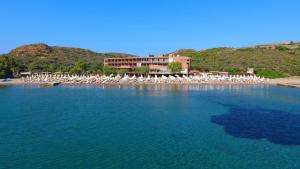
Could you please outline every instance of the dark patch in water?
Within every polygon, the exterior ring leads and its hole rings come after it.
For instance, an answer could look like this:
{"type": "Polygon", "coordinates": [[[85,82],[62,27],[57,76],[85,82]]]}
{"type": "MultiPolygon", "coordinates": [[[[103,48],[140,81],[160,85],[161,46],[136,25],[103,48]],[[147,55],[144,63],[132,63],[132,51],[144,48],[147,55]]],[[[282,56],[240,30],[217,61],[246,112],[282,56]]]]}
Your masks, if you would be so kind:
{"type": "Polygon", "coordinates": [[[211,116],[211,122],[224,126],[224,129],[226,133],[235,137],[241,138],[256,139],[266,139],[273,143],[284,145],[300,145],[300,115],[282,111],[266,109],[255,109],[235,108],[231,108],[229,113],[221,115],[211,116]]]}

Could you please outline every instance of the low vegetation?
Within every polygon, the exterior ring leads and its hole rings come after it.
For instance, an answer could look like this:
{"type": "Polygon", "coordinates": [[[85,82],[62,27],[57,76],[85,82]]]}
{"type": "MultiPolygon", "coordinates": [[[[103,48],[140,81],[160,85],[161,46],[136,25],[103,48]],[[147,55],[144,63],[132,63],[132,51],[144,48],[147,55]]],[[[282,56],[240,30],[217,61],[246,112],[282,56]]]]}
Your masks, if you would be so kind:
{"type": "Polygon", "coordinates": [[[255,73],[259,76],[273,78],[277,78],[286,77],[289,75],[285,73],[277,70],[271,69],[257,69],[255,73]]]}
{"type": "Polygon", "coordinates": [[[117,72],[117,70],[115,68],[107,66],[106,66],[104,67],[103,68],[103,73],[106,75],[116,74],[117,72]]]}
{"type": "Polygon", "coordinates": [[[182,70],[182,66],[180,62],[173,62],[168,65],[168,69],[173,73],[177,73],[181,71],[182,70]]]}
{"type": "Polygon", "coordinates": [[[139,67],[135,68],[135,73],[140,74],[144,74],[149,72],[149,67],[147,66],[141,66],[143,67],[139,67]]]}
{"type": "Polygon", "coordinates": [[[191,65],[192,69],[203,71],[227,71],[232,74],[237,74],[246,73],[247,68],[254,68],[257,74],[265,77],[274,78],[290,76],[300,76],[300,52],[299,48],[293,49],[289,49],[285,47],[276,47],[276,49],[268,49],[246,48],[237,49],[231,48],[217,48],[199,51],[193,50],[180,50],[175,53],[177,54],[192,57],[192,63],[191,65]]]}

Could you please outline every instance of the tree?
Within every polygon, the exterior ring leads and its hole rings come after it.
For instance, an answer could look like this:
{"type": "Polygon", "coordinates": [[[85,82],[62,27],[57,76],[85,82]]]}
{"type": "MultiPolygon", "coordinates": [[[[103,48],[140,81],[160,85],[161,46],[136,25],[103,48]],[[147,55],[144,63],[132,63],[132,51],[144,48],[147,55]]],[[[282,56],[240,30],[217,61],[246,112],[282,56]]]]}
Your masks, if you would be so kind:
{"type": "Polygon", "coordinates": [[[73,67],[71,68],[70,73],[73,74],[81,74],[86,73],[88,69],[88,65],[85,61],[81,60],[77,60],[79,61],[76,61],[73,67]]]}
{"type": "Polygon", "coordinates": [[[89,67],[89,70],[90,72],[95,74],[101,72],[101,71],[103,68],[103,63],[95,62],[93,63],[91,63],[89,67]]]}
{"type": "Polygon", "coordinates": [[[20,72],[25,70],[26,68],[27,70],[26,66],[23,65],[16,61],[14,58],[10,57],[9,57],[11,69],[13,73],[13,75],[19,75],[20,72]]]}
{"type": "Polygon", "coordinates": [[[179,62],[171,62],[173,63],[169,63],[168,67],[169,71],[170,69],[172,73],[176,73],[181,71],[182,69],[182,64],[179,62]]]}
{"type": "Polygon", "coordinates": [[[109,75],[114,74],[114,76],[117,72],[117,70],[115,68],[107,66],[106,66],[104,67],[103,68],[103,72],[105,75],[109,75]]]}
{"type": "Polygon", "coordinates": [[[126,69],[119,69],[118,71],[117,69],[117,74],[121,75],[122,76],[123,76],[129,71],[126,69]]]}
{"type": "Polygon", "coordinates": [[[38,61],[35,61],[31,63],[28,65],[28,69],[32,72],[47,72],[49,69],[50,64],[37,60],[38,61]]]}
{"type": "Polygon", "coordinates": [[[138,74],[145,74],[149,72],[149,67],[147,66],[141,66],[143,67],[139,67],[135,68],[135,72],[138,74]]]}
{"type": "Polygon", "coordinates": [[[63,64],[58,67],[58,71],[63,72],[70,72],[70,70],[74,67],[71,65],[63,64]]]}
{"type": "Polygon", "coordinates": [[[13,77],[12,64],[13,60],[10,60],[12,59],[6,56],[0,56],[0,79],[5,78],[11,78],[13,77]]]}

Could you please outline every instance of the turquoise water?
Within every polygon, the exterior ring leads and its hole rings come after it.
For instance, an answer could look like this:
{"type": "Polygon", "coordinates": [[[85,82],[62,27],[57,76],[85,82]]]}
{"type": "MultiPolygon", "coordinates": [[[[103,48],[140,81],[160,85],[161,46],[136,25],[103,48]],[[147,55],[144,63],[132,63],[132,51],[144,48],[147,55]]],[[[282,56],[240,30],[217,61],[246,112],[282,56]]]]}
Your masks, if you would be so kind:
{"type": "Polygon", "coordinates": [[[84,168],[115,169],[215,169],[300,169],[300,89],[269,86],[242,87],[219,86],[161,87],[162,86],[116,87],[105,88],[89,86],[62,86],[51,88],[46,88],[30,86],[11,86],[0,89],[0,169],[7,169],[71,169],[84,168]]]}

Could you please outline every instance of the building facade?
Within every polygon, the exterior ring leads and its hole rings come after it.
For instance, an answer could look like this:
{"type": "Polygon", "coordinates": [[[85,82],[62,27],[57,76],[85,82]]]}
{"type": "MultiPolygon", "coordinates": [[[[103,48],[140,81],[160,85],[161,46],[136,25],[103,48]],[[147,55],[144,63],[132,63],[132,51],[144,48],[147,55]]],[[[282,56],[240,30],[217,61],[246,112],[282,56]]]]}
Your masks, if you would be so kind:
{"type": "Polygon", "coordinates": [[[181,63],[182,67],[182,69],[180,73],[184,74],[188,74],[190,70],[191,60],[189,57],[181,56],[176,56],[172,54],[168,54],[170,55],[165,55],[155,56],[151,55],[147,57],[139,57],[109,58],[105,58],[104,61],[104,66],[115,67],[113,68],[120,69],[126,69],[130,71],[134,71],[135,68],[146,66],[149,67],[149,74],[171,74],[171,70],[168,70],[168,65],[173,62],[177,62],[181,63]]]}
{"type": "Polygon", "coordinates": [[[267,49],[276,49],[276,47],[285,47],[289,49],[294,49],[299,48],[300,44],[300,42],[284,42],[282,43],[276,43],[272,44],[258,45],[254,46],[254,48],[267,49]]]}

